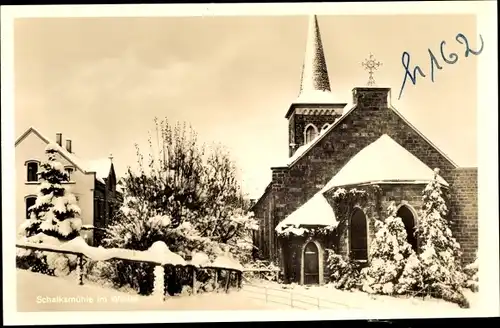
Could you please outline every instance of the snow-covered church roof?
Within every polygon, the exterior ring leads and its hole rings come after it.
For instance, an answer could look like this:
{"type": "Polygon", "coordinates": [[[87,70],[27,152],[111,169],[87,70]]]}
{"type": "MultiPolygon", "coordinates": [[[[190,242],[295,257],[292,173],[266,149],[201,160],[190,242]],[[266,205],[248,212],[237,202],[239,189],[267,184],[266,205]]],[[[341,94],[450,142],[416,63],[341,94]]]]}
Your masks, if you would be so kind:
{"type": "MultiPolygon", "coordinates": [[[[406,149],[386,134],[384,134],[378,139],[363,149],[350,159],[344,167],[327,183],[323,189],[323,193],[335,187],[358,184],[382,182],[397,183],[427,183],[434,178],[434,170],[430,168],[406,149]]],[[[448,186],[448,184],[442,177],[438,175],[438,181],[443,185],[448,186]]]]}
{"type": "Polygon", "coordinates": [[[334,211],[321,192],[319,192],[278,224],[275,229],[278,233],[282,233],[287,229],[298,229],[302,226],[321,226],[325,227],[327,226],[335,228],[338,224],[334,211]]]}

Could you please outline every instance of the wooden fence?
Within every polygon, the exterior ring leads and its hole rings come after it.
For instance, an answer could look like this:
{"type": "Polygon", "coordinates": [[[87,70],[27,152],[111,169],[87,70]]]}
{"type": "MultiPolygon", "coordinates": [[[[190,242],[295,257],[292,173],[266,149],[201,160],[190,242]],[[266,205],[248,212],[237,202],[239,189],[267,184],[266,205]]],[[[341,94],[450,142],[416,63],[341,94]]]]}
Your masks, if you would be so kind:
{"type": "Polygon", "coordinates": [[[272,303],[295,309],[308,310],[312,310],[316,309],[321,310],[350,309],[356,309],[356,308],[340,302],[324,298],[307,295],[289,290],[286,290],[275,288],[268,286],[261,286],[248,283],[243,284],[242,292],[248,293],[250,298],[260,300],[268,303],[272,303]]]}
{"type": "MultiPolygon", "coordinates": [[[[192,288],[193,294],[197,294],[196,274],[199,269],[215,270],[214,289],[218,286],[219,273],[223,271],[227,272],[224,283],[224,290],[227,294],[229,290],[231,277],[235,274],[238,289],[241,289],[242,283],[242,275],[243,271],[235,269],[209,265],[200,267],[190,264],[181,265],[165,264],[158,261],[150,260],[140,260],[132,259],[125,257],[115,256],[105,260],[120,260],[141,263],[148,263],[155,266],[154,275],[154,285],[153,294],[165,301],[167,286],[165,280],[165,267],[169,266],[174,267],[185,267],[191,269],[193,278],[192,283],[192,288]]],[[[79,285],[83,285],[83,261],[86,256],[84,253],[70,250],[56,249],[56,247],[49,245],[34,245],[16,244],[16,247],[29,250],[49,252],[53,252],[63,254],[73,255],[77,257],[77,269],[76,267],[77,282],[79,285]]]]}

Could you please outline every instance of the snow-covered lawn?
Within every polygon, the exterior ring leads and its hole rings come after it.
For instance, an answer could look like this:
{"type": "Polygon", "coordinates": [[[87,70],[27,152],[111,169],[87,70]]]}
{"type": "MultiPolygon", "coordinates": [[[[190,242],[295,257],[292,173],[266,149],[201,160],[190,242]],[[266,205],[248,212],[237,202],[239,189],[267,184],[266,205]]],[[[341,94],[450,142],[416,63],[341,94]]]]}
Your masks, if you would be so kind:
{"type": "Polygon", "coordinates": [[[88,283],[82,286],[78,285],[74,276],[70,276],[63,278],[44,275],[23,270],[17,270],[17,303],[18,311],[136,311],[163,310],[290,310],[290,294],[293,293],[293,302],[295,310],[306,309],[316,310],[319,297],[321,309],[342,310],[360,310],[367,313],[388,314],[393,313],[398,314],[440,316],[462,316],[471,314],[477,307],[478,293],[465,292],[471,304],[471,309],[461,309],[455,304],[436,299],[408,298],[399,298],[387,296],[374,296],[358,291],[353,292],[337,290],[328,286],[309,287],[294,285],[281,285],[273,282],[261,281],[253,281],[249,284],[244,284],[242,291],[233,290],[228,293],[207,293],[190,296],[179,296],[171,297],[162,302],[152,296],[140,296],[131,292],[121,291],[88,283]],[[264,287],[267,287],[267,304],[264,287]]]}
{"type": "Polygon", "coordinates": [[[289,293],[293,293],[294,304],[299,308],[317,309],[317,298],[320,298],[320,307],[326,309],[351,309],[372,312],[387,313],[394,312],[399,314],[406,313],[420,315],[428,314],[429,315],[456,315],[461,316],[469,314],[477,309],[477,305],[479,298],[479,294],[466,290],[464,292],[471,305],[471,309],[462,309],[456,304],[444,301],[440,299],[428,298],[394,297],[382,295],[372,295],[359,291],[344,291],[335,289],[329,285],[308,287],[297,285],[281,285],[275,282],[263,281],[251,281],[251,283],[244,286],[243,292],[254,297],[265,298],[263,287],[267,287],[268,299],[277,302],[288,302],[289,305],[291,301],[283,296],[289,293]],[[260,295],[256,295],[258,291],[260,295]]]}
{"type": "Polygon", "coordinates": [[[141,311],[160,310],[248,310],[287,309],[288,307],[275,304],[267,304],[263,301],[250,299],[243,293],[234,290],[227,294],[223,293],[208,293],[191,296],[181,296],[172,297],[163,302],[159,301],[152,296],[140,296],[136,294],[123,292],[90,284],[78,285],[74,277],[59,278],[17,269],[17,307],[20,312],[28,311],[32,312],[41,311],[132,311],[137,310],[141,311]]]}

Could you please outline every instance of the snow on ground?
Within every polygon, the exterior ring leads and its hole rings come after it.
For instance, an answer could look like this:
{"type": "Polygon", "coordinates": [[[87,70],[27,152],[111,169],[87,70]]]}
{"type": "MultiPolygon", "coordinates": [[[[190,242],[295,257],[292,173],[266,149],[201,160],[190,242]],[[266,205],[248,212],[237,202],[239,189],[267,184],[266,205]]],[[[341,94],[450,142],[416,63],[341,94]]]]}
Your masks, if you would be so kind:
{"type": "Polygon", "coordinates": [[[414,297],[394,297],[382,295],[372,295],[359,291],[344,291],[335,289],[329,285],[308,287],[297,285],[281,285],[275,282],[265,281],[253,281],[248,285],[244,286],[243,291],[249,294],[255,294],[257,290],[261,291],[264,286],[268,288],[268,299],[280,302],[284,301],[290,303],[284,296],[286,292],[293,293],[294,305],[299,308],[312,309],[317,309],[317,298],[320,298],[320,307],[326,309],[349,309],[380,313],[388,313],[393,312],[398,314],[405,313],[419,315],[453,315],[462,316],[476,310],[479,298],[478,293],[474,293],[468,290],[464,292],[471,305],[471,309],[462,309],[457,305],[440,299],[428,298],[426,299],[414,297]]]}
{"type": "Polygon", "coordinates": [[[276,304],[267,304],[261,300],[250,299],[243,294],[234,290],[229,293],[207,293],[190,296],[177,296],[168,298],[164,303],[151,296],[140,296],[136,294],[123,292],[90,284],[78,285],[73,275],[65,278],[54,277],[17,269],[17,307],[20,312],[55,311],[131,311],[168,310],[258,310],[287,309],[287,307],[276,304]]]}
{"type": "Polygon", "coordinates": [[[466,295],[471,304],[471,309],[461,309],[455,304],[436,299],[409,298],[371,295],[358,291],[353,292],[336,290],[328,285],[311,287],[292,285],[281,285],[275,282],[255,281],[244,285],[242,291],[232,290],[228,293],[206,293],[188,296],[178,296],[170,297],[163,302],[152,296],[141,296],[131,292],[120,291],[85,282],[82,286],[78,285],[74,275],[63,278],[44,275],[23,270],[17,270],[17,306],[19,312],[56,311],[138,311],[161,310],[288,310],[293,303],[293,310],[318,310],[318,301],[322,310],[354,310],[385,315],[385,314],[425,316],[468,316],[477,308],[478,294],[467,291],[466,295]],[[267,286],[267,303],[266,300],[266,290],[267,286]]]}

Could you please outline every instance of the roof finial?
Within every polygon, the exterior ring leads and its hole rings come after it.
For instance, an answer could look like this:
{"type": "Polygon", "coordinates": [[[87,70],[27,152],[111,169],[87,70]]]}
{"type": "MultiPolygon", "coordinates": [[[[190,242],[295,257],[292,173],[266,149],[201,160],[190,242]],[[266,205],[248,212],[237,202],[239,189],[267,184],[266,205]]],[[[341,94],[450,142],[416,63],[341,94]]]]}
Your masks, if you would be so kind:
{"type": "Polygon", "coordinates": [[[369,74],[369,78],[367,84],[369,86],[374,86],[376,85],[375,81],[373,77],[373,73],[377,70],[379,66],[382,66],[382,63],[376,60],[372,53],[370,53],[369,58],[362,62],[362,66],[366,68],[364,69],[367,70],[369,74]]]}
{"type": "Polygon", "coordinates": [[[112,164],[113,161],[113,157],[112,153],[110,153],[108,158],[109,158],[112,164]]]}
{"type": "Polygon", "coordinates": [[[309,25],[304,63],[302,72],[300,93],[312,91],[331,91],[328,73],[318,23],[316,15],[311,15],[309,21],[309,25]]]}

